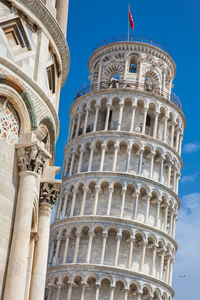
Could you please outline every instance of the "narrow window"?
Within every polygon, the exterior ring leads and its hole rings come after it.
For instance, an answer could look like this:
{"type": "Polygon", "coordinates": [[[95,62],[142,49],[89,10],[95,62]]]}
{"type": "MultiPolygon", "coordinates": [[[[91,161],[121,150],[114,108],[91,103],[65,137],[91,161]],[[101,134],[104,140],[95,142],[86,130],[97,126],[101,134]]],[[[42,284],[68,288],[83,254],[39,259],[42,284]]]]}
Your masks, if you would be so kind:
{"type": "Polygon", "coordinates": [[[48,67],[47,70],[47,74],[49,86],[49,88],[53,95],[55,92],[55,69],[54,65],[52,65],[48,67]]]}

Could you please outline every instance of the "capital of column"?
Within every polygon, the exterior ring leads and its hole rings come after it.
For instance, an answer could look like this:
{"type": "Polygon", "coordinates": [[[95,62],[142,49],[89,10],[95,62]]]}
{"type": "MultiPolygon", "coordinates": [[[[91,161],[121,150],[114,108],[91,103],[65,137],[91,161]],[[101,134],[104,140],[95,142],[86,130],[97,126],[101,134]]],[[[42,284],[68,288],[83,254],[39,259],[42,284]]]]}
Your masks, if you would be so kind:
{"type": "Polygon", "coordinates": [[[46,182],[41,182],[40,189],[40,206],[42,203],[46,203],[52,205],[57,201],[55,200],[57,200],[61,190],[61,183],[59,182],[50,183],[46,182]]]}
{"type": "Polygon", "coordinates": [[[104,149],[108,148],[107,147],[107,145],[105,144],[101,144],[101,148],[104,149]]]}
{"type": "Polygon", "coordinates": [[[28,144],[20,144],[16,145],[17,152],[18,158],[18,165],[20,172],[27,171],[31,171],[39,175],[42,171],[44,167],[51,157],[50,153],[44,149],[44,148],[41,143],[39,144],[40,143],[36,141],[28,144]]]}

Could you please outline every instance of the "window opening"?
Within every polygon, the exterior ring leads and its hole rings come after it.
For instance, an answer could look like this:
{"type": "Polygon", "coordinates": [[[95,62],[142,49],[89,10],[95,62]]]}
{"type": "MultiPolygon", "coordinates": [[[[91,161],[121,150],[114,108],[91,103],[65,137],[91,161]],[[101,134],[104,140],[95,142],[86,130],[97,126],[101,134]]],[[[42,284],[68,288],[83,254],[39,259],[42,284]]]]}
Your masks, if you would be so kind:
{"type": "Polygon", "coordinates": [[[52,65],[48,67],[47,70],[47,74],[49,86],[50,91],[54,94],[55,92],[55,69],[54,65],[52,65]]]}

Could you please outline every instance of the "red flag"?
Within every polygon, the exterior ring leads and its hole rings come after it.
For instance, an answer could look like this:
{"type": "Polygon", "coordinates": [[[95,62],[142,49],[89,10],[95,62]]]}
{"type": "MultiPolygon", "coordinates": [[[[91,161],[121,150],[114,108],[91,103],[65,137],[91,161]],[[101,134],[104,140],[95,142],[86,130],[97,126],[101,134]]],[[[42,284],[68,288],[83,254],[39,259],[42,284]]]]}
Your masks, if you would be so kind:
{"type": "Polygon", "coordinates": [[[132,15],[130,11],[130,8],[129,10],[129,17],[130,25],[132,29],[133,31],[134,29],[134,23],[132,15]]]}

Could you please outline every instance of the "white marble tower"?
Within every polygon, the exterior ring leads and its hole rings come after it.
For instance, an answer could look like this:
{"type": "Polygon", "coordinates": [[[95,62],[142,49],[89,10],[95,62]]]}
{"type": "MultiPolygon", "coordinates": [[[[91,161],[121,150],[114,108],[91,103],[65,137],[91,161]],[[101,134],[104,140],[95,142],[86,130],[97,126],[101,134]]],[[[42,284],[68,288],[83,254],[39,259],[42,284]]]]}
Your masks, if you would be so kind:
{"type": "Polygon", "coordinates": [[[180,201],[178,197],[178,187],[182,165],[181,150],[185,120],[179,99],[171,90],[176,68],[174,61],[164,48],[150,40],[133,38],[128,42],[123,38],[104,42],[96,48],[89,60],[90,85],[79,90],[70,111],[69,139],[64,152],[64,159],[62,192],[57,203],[55,218],[51,229],[46,296],[47,300],[89,300],[171,300],[174,295],[172,287],[172,278],[174,259],[177,248],[175,237],[175,228],[180,201]]]}

